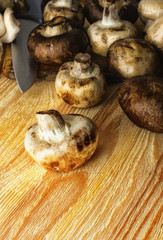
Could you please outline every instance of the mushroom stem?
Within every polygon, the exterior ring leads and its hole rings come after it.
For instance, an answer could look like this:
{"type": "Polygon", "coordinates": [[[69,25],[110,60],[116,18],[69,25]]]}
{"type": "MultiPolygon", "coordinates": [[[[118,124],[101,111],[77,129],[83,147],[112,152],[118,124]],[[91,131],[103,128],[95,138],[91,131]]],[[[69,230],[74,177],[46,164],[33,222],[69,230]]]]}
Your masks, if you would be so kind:
{"type": "Polygon", "coordinates": [[[56,19],[53,20],[53,18],[50,23],[45,26],[46,27],[40,30],[41,35],[48,38],[48,37],[52,37],[55,36],[60,35],[70,30],[71,29],[67,29],[71,27],[66,24],[66,20],[64,19],[61,20],[63,21],[56,22],[56,19]]]}
{"type": "Polygon", "coordinates": [[[40,139],[46,141],[50,143],[59,142],[61,142],[69,132],[69,128],[68,126],[63,119],[61,115],[58,111],[52,110],[48,110],[50,111],[41,111],[36,114],[38,122],[38,127],[39,127],[38,131],[40,139]]]}
{"type": "Polygon", "coordinates": [[[118,13],[119,9],[116,4],[109,4],[104,7],[104,8],[102,20],[102,24],[109,27],[109,26],[113,26],[117,25],[120,21],[120,19],[118,13]]]}
{"type": "Polygon", "coordinates": [[[58,0],[57,2],[56,0],[55,6],[58,7],[71,8],[72,4],[72,0],[58,0]]]}
{"type": "Polygon", "coordinates": [[[80,53],[76,55],[74,59],[73,67],[71,72],[72,74],[73,75],[77,77],[83,77],[91,74],[93,70],[93,67],[91,63],[91,56],[87,53],[80,53]]]}

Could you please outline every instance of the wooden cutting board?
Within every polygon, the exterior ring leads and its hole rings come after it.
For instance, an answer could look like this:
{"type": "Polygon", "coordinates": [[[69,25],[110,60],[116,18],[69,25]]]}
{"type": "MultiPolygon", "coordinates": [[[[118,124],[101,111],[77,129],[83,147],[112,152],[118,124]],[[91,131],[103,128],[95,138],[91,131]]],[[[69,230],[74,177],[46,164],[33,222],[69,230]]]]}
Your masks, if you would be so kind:
{"type": "Polygon", "coordinates": [[[106,74],[108,83],[106,97],[102,102],[91,108],[84,109],[74,108],[62,102],[56,94],[54,84],[58,66],[48,66],[40,65],[36,81],[28,91],[21,94],[14,78],[11,55],[10,45],[6,45],[2,70],[0,77],[0,199],[0,240],[7,240],[101,240],[163,240],[163,134],[153,133],[135,126],[126,116],[121,109],[117,100],[117,93],[120,83],[115,83],[107,74],[104,59],[98,59],[92,54],[93,60],[100,64],[106,74]],[[90,160],[78,169],[67,173],[59,173],[45,170],[32,160],[24,148],[24,138],[26,131],[36,120],[36,111],[55,109],[62,113],[77,113],[90,117],[97,125],[99,132],[99,142],[96,152],[90,160]]]}
{"type": "Polygon", "coordinates": [[[33,86],[26,93],[21,93],[15,81],[8,78],[1,74],[0,81],[0,176],[0,240],[35,240],[39,239],[54,240],[96,240],[140,239],[163,240],[163,234],[163,145],[163,134],[153,133],[137,127],[128,119],[119,106],[117,99],[117,92],[120,84],[113,84],[108,78],[107,94],[105,99],[95,107],[84,109],[77,109],[63,103],[56,94],[54,84],[56,74],[51,74],[47,77],[38,77],[33,86]],[[78,113],[90,117],[97,125],[99,132],[99,144],[94,156],[85,164],[76,170],[66,173],[61,173],[46,171],[33,161],[24,149],[24,138],[26,130],[36,121],[35,113],[39,110],[55,109],[62,113],[78,113]]]}

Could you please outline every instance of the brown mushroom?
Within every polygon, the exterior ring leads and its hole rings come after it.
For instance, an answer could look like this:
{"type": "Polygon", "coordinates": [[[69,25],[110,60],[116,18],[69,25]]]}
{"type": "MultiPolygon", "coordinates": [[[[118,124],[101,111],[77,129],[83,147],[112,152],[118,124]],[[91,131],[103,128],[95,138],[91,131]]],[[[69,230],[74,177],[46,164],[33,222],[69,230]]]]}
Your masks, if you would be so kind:
{"type": "Polygon", "coordinates": [[[126,39],[118,40],[112,44],[108,50],[107,57],[109,71],[118,78],[124,79],[125,78],[130,78],[139,75],[152,74],[159,75],[160,71],[160,61],[158,53],[156,51],[151,44],[147,42],[143,39],[137,39],[130,38],[126,39]]]}
{"type": "Polygon", "coordinates": [[[89,23],[91,23],[91,24],[98,21],[102,19],[103,13],[104,8],[108,2],[120,2],[119,15],[122,20],[124,20],[129,21],[133,23],[136,22],[136,21],[138,17],[138,13],[137,9],[138,5],[136,0],[117,0],[113,1],[101,0],[85,0],[84,9],[86,17],[89,23]]]}
{"type": "Polygon", "coordinates": [[[103,98],[105,94],[106,90],[106,83],[105,78],[101,71],[99,66],[91,61],[91,56],[87,53],[84,54],[80,53],[75,56],[74,61],[64,63],[59,70],[55,82],[56,92],[60,97],[63,101],[72,106],[81,108],[90,107],[100,102],[103,98]]]}
{"type": "Polygon", "coordinates": [[[82,25],[84,25],[84,18],[85,20],[84,10],[80,3],[76,0],[50,0],[45,6],[43,13],[44,21],[48,21],[53,19],[55,17],[59,16],[63,16],[67,18],[72,19],[78,22],[82,25]]]}
{"type": "Polygon", "coordinates": [[[38,62],[45,63],[45,64],[54,63],[62,64],[64,62],[72,59],[76,54],[80,52],[84,52],[87,48],[88,44],[88,39],[87,35],[82,27],[74,21],[70,19],[66,19],[65,17],[57,17],[49,21],[45,22],[36,27],[29,35],[28,44],[28,48],[29,52],[34,59],[38,62]]]}
{"type": "Polygon", "coordinates": [[[54,110],[50,110],[46,111],[41,111],[36,113],[38,122],[30,127],[26,133],[25,138],[25,149],[34,160],[45,168],[56,171],[69,171],[74,169],[80,166],[85,162],[89,160],[94,153],[96,149],[98,141],[98,134],[97,129],[93,121],[89,118],[82,115],[73,114],[69,114],[61,115],[58,111],[54,110]]]}
{"type": "Polygon", "coordinates": [[[137,36],[137,30],[133,24],[127,21],[121,20],[120,19],[118,13],[118,5],[116,4],[112,4],[108,3],[104,9],[102,20],[96,22],[89,26],[87,32],[90,40],[90,44],[92,48],[93,52],[94,52],[102,56],[106,57],[108,48],[109,48],[112,43],[119,39],[121,39],[129,37],[133,37],[133,38],[137,36]]]}
{"type": "Polygon", "coordinates": [[[121,107],[131,121],[139,127],[147,129],[153,132],[158,132],[163,133],[163,79],[155,76],[149,76],[139,76],[128,79],[123,82],[118,93],[118,99],[121,107]]]}

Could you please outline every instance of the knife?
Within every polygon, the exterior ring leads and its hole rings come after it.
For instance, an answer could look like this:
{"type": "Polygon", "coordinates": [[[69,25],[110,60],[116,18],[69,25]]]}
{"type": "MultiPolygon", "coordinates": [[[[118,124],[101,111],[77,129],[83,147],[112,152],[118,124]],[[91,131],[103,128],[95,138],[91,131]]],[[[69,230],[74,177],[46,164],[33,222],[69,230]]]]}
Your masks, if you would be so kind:
{"type": "Polygon", "coordinates": [[[38,25],[42,22],[42,8],[43,0],[26,0],[26,4],[28,9],[29,9],[27,13],[17,16],[16,17],[20,22],[20,30],[16,38],[11,44],[11,48],[12,60],[15,77],[21,92],[25,92],[27,90],[32,86],[35,81],[38,69],[38,64],[30,55],[28,51],[27,45],[28,37],[31,31],[38,25]]]}

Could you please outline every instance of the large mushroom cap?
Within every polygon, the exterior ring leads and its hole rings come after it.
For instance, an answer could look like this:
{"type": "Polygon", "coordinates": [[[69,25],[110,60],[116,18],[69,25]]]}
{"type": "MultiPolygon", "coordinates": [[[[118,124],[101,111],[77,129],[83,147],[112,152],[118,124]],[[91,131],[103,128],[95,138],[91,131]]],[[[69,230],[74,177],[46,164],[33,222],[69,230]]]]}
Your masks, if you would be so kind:
{"type": "Polygon", "coordinates": [[[158,53],[156,51],[151,44],[147,42],[143,39],[139,39],[127,38],[125,39],[119,40],[113,43],[108,50],[107,56],[108,64],[108,65],[110,72],[118,77],[125,78],[130,78],[139,75],[151,74],[155,74],[156,75],[160,73],[160,61],[158,53]]]}
{"type": "Polygon", "coordinates": [[[50,0],[45,6],[43,13],[44,21],[48,21],[53,19],[55,17],[59,16],[63,16],[67,18],[72,19],[78,22],[82,25],[84,24],[84,19],[85,17],[83,8],[77,0],[50,0]]]}
{"type": "Polygon", "coordinates": [[[76,54],[80,52],[84,52],[87,48],[88,44],[88,38],[83,28],[78,24],[72,20],[68,19],[64,17],[57,17],[49,21],[45,22],[36,27],[29,35],[28,44],[28,48],[29,52],[34,59],[39,62],[46,63],[57,63],[61,64],[66,61],[72,59],[76,54]]]}
{"type": "Polygon", "coordinates": [[[125,80],[121,86],[118,95],[118,99],[121,106],[123,110],[132,122],[136,124],[138,127],[145,128],[151,131],[155,132],[159,132],[163,133],[163,79],[158,77],[152,76],[138,76],[133,78],[125,80]]]}
{"type": "Polygon", "coordinates": [[[105,87],[106,83],[104,76],[101,71],[99,66],[91,61],[90,55],[87,53],[84,54],[80,53],[75,56],[74,61],[64,63],[61,67],[56,77],[55,83],[56,91],[57,93],[64,102],[72,106],[77,107],[83,108],[90,107],[98,103],[102,100],[104,96],[106,91],[105,87]]]}
{"type": "Polygon", "coordinates": [[[30,127],[26,133],[25,140],[25,147],[27,151],[30,155],[37,163],[41,164],[44,168],[57,171],[69,171],[78,167],[88,160],[92,156],[96,149],[98,141],[98,136],[97,129],[94,123],[90,118],[80,115],[70,114],[64,115],[60,115],[58,111],[54,110],[50,110],[46,111],[41,111],[37,113],[38,122],[30,127]]]}

